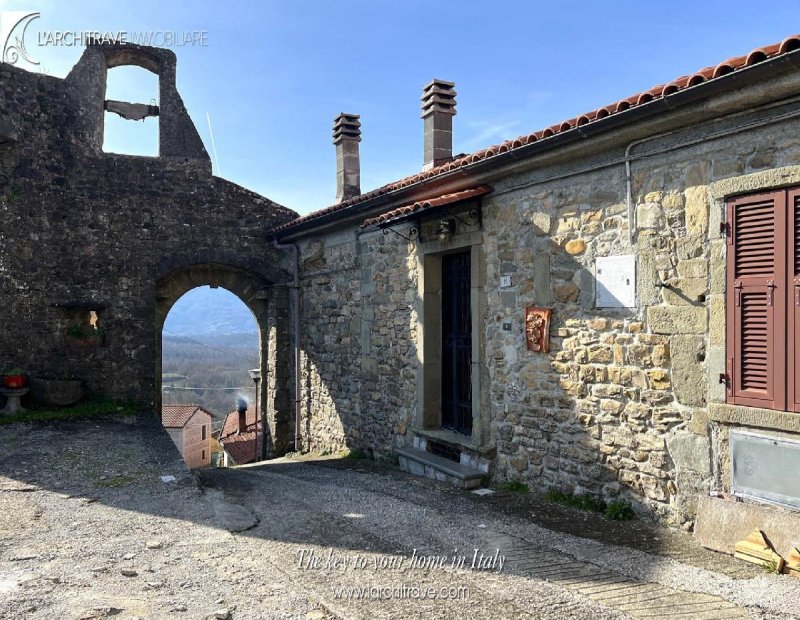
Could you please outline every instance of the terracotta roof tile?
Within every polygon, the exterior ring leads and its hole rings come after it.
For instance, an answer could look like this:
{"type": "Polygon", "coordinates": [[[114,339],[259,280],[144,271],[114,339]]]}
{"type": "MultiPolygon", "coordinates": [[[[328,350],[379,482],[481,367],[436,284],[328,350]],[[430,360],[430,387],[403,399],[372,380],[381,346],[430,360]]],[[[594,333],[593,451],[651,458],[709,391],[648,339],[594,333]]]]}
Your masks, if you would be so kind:
{"type": "Polygon", "coordinates": [[[211,413],[199,405],[193,404],[168,404],[162,406],[162,426],[169,428],[182,428],[198,410],[204,413],[210,417],[213,417],[211,413]]]}
{"type": "Polygon", "coordinates": [[[409,205],[405,205],[372,218],[367,219],[362,225],[362,228],[389,222],[398,218],[436,207],[454,203],[460,201],[484,195],[492,191],[492,187],[488,185],[480,185],[475,187],[449,194],[439,196],[430,199],[419,201],[409,205]]]}
{"type": "Polygon", "coordinates": [[[437,176],[464,166],[476,163],[483,160],[598,120],[703,83],[776,56],[782,55],[800,49],[800,35],[792,35],[781,42],[755,49],[746,55],[730,58],[716,65],[704,68],[688,76],[682,76],[667,84],[658,85],[650,89],[542,130],[525,135],[459,158],[429,170],[399,180],[366,193],[311,213],[274,228],[272,232],[278,233],[372,199],[437,176]]]}

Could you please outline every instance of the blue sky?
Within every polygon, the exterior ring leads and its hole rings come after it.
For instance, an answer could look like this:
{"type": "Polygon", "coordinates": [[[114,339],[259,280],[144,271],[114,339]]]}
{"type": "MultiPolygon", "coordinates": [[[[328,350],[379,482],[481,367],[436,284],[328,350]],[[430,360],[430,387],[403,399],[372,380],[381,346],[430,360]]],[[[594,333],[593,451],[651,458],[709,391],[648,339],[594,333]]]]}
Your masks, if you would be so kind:
{"type": "MultiPolygon", "coordinates": [[[[361,146],[363,192],[420,170],[422,162],[422,124],[418,107],[422,86],[434,77],[456,81],[458,109],[454,127],[454,152],[469,152],[543,127],[800,31],[800,3],[791,1],[625,2],[503,2],[440,2],[411,0],[243,2],[195,1],[65,1],[0,0],[0,9],[40,11],[42,16],[29,27],[28,50],[49,74],[63,77],[81,54],[78,47],[37,47],[36,32],[58,30],[207,31],[208,46],[174,48],[178,56],[178,88],[210,152],[207,112],[211,117],[223,176],[302,213],[331,205],[335,191],[335,165],[331,134],[332,119],[341,111],[361,114],[363,138],[361,146]]],[[[115,69],[109,76],[109,97],[146,102],[156,96],[156,79],[141,70],[115,69]]],[[[118,121],[109,126],[109,150],[149,153],[156,135],[135,123],[118,121]]]]}

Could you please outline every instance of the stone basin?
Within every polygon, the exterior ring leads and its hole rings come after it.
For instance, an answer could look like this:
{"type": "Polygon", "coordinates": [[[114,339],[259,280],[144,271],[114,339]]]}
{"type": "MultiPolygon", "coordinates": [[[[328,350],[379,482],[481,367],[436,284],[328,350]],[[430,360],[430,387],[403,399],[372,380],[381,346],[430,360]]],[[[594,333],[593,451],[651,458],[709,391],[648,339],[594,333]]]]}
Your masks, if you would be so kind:
{"type": "Polygon", "coordinates": [[[82,380],[74,379],[61,379],[41,377],[33,377],[30,381],[31,393],[34,399],[39,402],[50,405],[61,406],[68,406],[76,403],[84,396],[84,384],[82,380]]]}

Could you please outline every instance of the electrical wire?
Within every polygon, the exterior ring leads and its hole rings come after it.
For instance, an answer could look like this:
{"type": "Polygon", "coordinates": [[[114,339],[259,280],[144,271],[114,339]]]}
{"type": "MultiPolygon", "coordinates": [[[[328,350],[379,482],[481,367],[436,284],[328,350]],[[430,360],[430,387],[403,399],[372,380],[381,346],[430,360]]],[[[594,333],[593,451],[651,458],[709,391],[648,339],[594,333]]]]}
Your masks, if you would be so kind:
{"type": "Polygon", "coordinates": [[[246,361],[251,364],[254,363],[253,358],[247,358],[222,349],[218,349],[204,343],[192,339],[172,331],[166,328],[162,330],[178,338],[180,338],[186,341],[209,349],[238,359],[246,361]]]}

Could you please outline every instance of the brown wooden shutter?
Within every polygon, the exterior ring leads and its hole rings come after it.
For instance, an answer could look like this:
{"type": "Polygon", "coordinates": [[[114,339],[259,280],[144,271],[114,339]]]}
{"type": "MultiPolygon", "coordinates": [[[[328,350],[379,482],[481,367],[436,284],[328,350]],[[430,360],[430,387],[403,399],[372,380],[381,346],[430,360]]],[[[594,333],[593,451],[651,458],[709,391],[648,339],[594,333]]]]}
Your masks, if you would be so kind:
{"type": "Polygon", "coordinates": [[[728,204],[727,324],[728,390],[728,401],[737,404],[777,409],[786,408],[786,234],[786,192],[776,192],[732,199],[728,204]]]}
{"type": "Polygon", "coordinates": [[[791,277],[787,279],[787,366],[787,394],[788,398],[787,409],[800,412],[800,190],[792,190],[787,193],[787,205],[789,224],[787,228],[788,245],[787,268],[791,277]]]}

